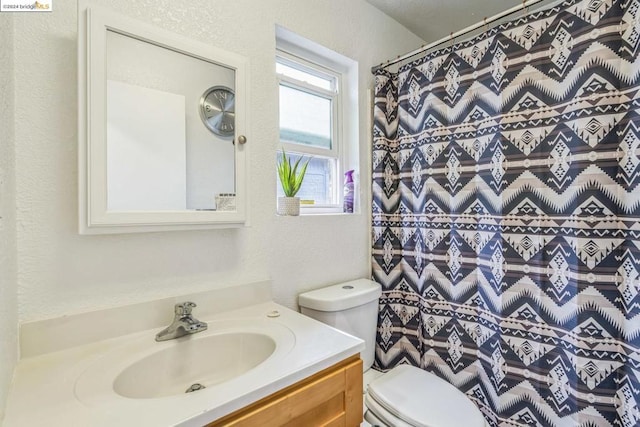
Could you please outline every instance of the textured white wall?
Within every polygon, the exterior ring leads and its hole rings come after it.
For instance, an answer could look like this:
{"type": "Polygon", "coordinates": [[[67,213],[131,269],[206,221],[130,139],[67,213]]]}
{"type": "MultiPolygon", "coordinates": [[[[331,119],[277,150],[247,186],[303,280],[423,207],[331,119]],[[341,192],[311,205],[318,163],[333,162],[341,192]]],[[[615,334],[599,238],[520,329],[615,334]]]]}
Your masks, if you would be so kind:
{"type": "Polygon", "coordinates": [[[76,6],[74,1],[59,0],[51,14],[15,14],[16,163],[16,188],[18,214],[19,316],[21,322],[200,291],[224,285],[246,283],[272,278],[275,301],[296,308],[296,295],[301,291],[338,281],[370,275],[369,242],[370,185],[364,185],[362,214],[288,218],[275,216],[275,153],[278,147],[277,88],[274,65],[276,23],[359,62],[361,175],[363,182],[369,183],[369,102],[367,90],[372,84],[370,66],[421,45],[421,40],[362,0],[128,0],[101,0],[97,3],[123,14],[250,58],[250,169],[251,227],[240,229],[97,236],[81,236],[77,234],[76,6]]]}
{"type": "Polygon", "coordinates": [[[2,419],[6,397],[17,355],[17,274],[15,180],[14,125],[13,48],[13,32],[12,17],[3,12],[0,16],[0,91],[0,424],[2,419]]]}

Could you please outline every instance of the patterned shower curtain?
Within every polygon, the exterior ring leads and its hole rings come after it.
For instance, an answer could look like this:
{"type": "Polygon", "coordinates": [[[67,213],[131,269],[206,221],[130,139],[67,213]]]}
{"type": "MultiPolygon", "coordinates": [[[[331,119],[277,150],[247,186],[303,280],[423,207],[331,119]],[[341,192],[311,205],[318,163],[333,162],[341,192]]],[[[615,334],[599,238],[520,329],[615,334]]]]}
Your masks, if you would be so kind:
{"type": "Polygon", "coordinates": [[[640,85],[640,0],[568,0],[561,4],[520,17],[466,41],[452,44],[401,67],[396,74],[381,71],[376,74],[373,157],[373,278],[384,286],[379,315],[376,364],[383,371],[405,362],[433,372],[458,387],[476,403],[492,426],[640,426],[640,85]]]}

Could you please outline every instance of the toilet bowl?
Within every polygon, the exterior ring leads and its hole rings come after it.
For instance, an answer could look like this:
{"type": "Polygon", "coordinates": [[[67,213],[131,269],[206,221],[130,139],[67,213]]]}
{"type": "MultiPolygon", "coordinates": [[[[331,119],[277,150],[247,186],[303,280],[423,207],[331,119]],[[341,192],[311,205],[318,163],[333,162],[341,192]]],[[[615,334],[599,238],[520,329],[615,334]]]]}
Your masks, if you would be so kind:
{"type": "Polygon", "coordinates": [[[485,426],[485,421],[477,407],[461,392],[451,384],[435,375],[413,366],[405,365],[399,365],[369,384],[365,400],[369,415],[365,414],[365,419],[372,424],[387,425],[396,427],[439,427],[452,426],[481,427],[485,426]]]}
{"type": "MultiPolygon", "coordinates": [[[[451,384],[435,375],[413,366],[399,365],[370,382],[365,393],[365,420],[373,426],[406,427],[483,427],[487,425],[481,413],[471,400],[451,384]]],[[[378,300],[381,294],[381,288],[379,284],[367,279],[360,279],[311,291],[299,295],[299,303],[302,313],[364,340],[366,349],[361,352],[364,371],[370,369],[373,363],[378,310],[378,300]]]]}

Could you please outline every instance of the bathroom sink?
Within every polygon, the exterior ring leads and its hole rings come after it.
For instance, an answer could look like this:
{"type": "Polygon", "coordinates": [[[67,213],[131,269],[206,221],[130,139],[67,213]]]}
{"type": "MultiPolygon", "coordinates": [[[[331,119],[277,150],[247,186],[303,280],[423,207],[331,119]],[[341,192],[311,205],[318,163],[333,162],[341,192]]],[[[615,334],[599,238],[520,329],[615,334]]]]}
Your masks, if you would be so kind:
{"type": "Polygon", "coordinates": [[[208,336],[198,339],[188,339],[143,358],[124,369],[116,378],[113,386],[115,392],[124,397],[139,399],[164,397],[198,391],[204,388],[225,382],[247,372],[267,359],[275,351],[276,343],[272,338],[264,334],[235,332],[208,336]]]}
{"type": "Polygon", "coordinates": [[[206,319],[210,327],[205,331],[162,342],[156,342],[153,338],[157,330],[145,331],[120,340],[118,346],[106,341],[100,345],[108,349],[90,363],[75,381],[75,397],[86,405],[103,405],[116,402],[138,405],[160,399],[210,400],[223,397],[231,390],[242,388],[262,377],[293,349],[296,339],[291,329],[274,319],[265,317],[259,318],[251,317],[220,320],[206,319]]]}
{"type": "MultiPolygon", "coordinates": [[[[153,328],[99,340],[22,360],[17,372],[17,380],[11,393],[8,416],[4,418],[3,426],[21,427],[29,425],[113,427],[134,425],[142,427],[172,426],[179,427],[200,427],[258,401],[355,354],[364,348],[361,341],[273,302],[266,302],[228,310],[198,318],[209,325],[207,330],[175,339],[158,342],[154,336],[166,327],[163,321],[153,328]],[[196,382],[207,388],[192,387],[196,382]],[[187,393],[188,388],[196,391],[187,393]]],[[[120,319],[106,320],[105,332],[109,332],[120,319]]]]}

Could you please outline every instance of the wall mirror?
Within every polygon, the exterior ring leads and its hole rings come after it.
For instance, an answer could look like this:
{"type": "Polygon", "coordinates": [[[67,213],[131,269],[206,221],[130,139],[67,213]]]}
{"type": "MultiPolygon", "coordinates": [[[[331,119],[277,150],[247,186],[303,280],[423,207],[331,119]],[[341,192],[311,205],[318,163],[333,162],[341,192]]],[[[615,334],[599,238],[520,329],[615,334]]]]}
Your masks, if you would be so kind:
{"type": "Polygon", "coordinates": [[[246,182],[246,159],[249,145],[246,127],[246,58],[169,32],[84,2],[79,2],[79,161],[80,233],[91,234],[195,229],[239,226],[246,222],[247,201],[246,182]]]}

